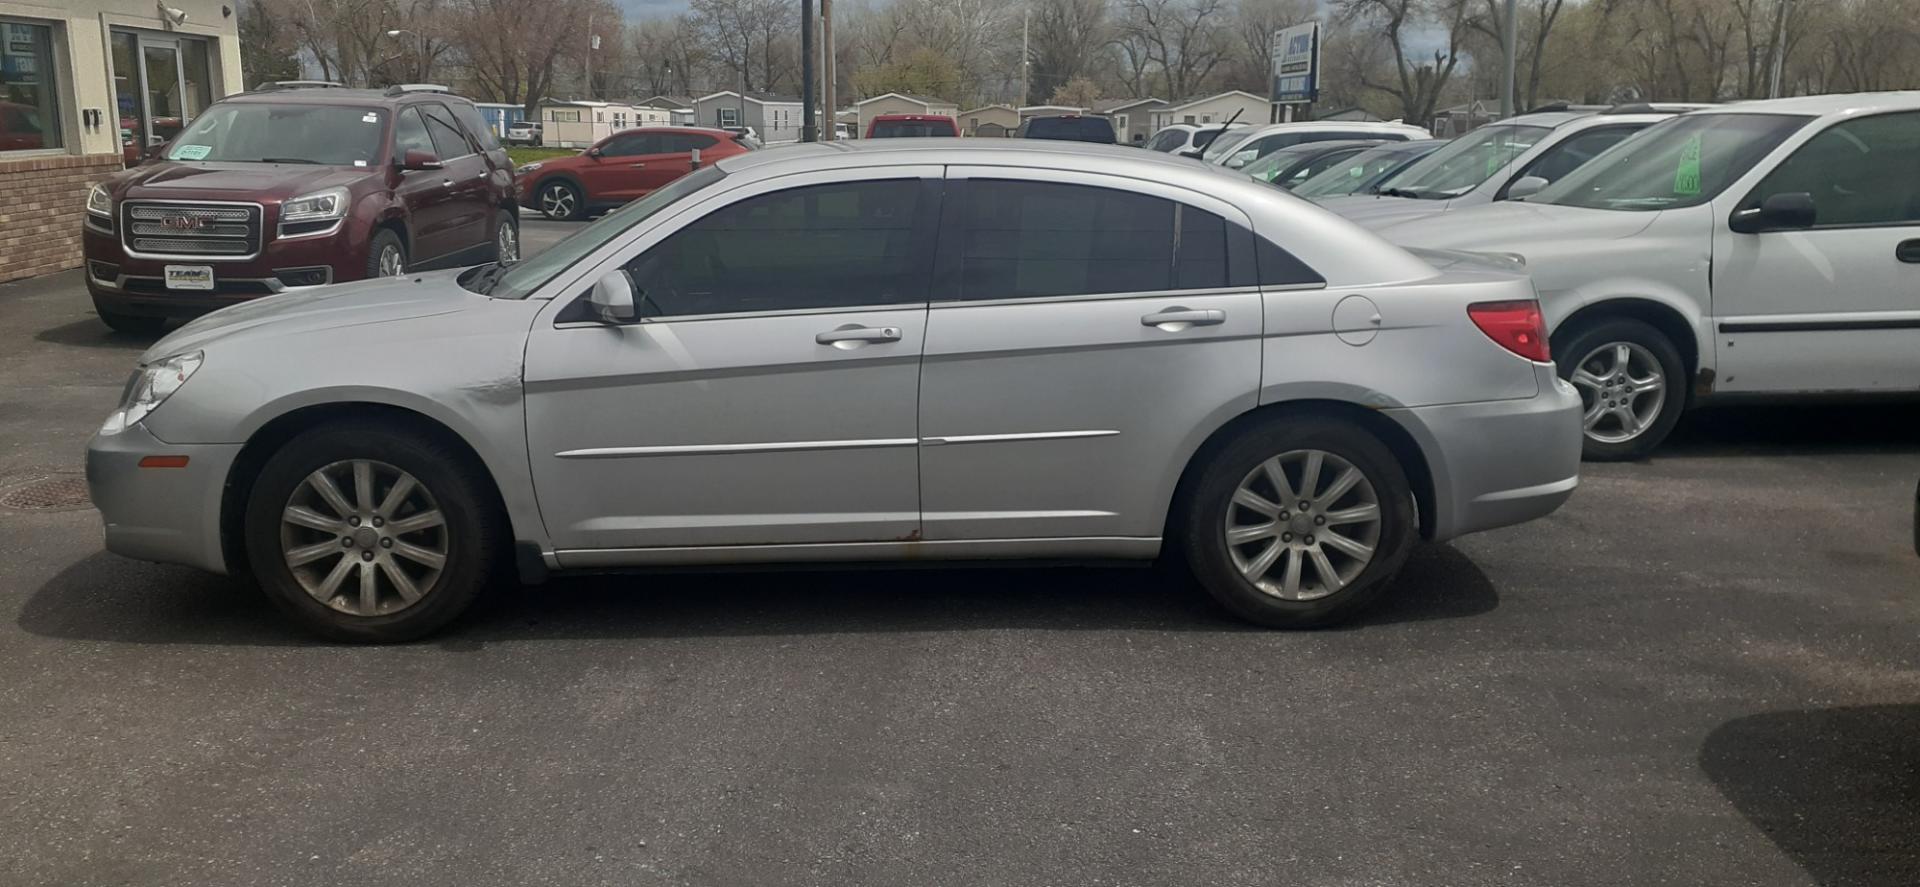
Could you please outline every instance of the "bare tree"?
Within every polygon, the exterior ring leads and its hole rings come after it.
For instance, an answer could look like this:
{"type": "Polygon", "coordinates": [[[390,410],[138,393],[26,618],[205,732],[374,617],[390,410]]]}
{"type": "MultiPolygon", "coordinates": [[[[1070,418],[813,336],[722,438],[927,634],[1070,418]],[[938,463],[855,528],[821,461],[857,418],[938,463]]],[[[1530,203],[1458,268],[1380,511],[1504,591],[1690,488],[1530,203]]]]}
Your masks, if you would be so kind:
{"type": "Polygon", "coordinates": [[[1170,99],[1190,98],[1198,92],[1226,56],[1225,16],[1220,14],[1226,0],[1120,0],[1124,15],[1120,27],[1123,33],[1142,48],[1149,63],[1159,68],[1170,99]]]}
{"type": "Polygon", "coordinates": [[[1108,16],[1108,0],[1038,0],[1032,6],[1029,93],[1018,98],[1021,104],[1031,104],[1035,97],[1049,97],[1067,83],[1092,72],[1100,48],[1112,39],[1108,16]]]}
{"type": "Polygon", "coordinates": [[[1462,0],[1335,0],[1340,15],[1350,24],[1374,28],[1393,61],[1390,79],[1365,79],[1362,85],[1395,97],[1404,120],[1420,126],[1428,122],[1463,56],[1462,42],[1468,31],[1468,4],[1462,0]],[[1412,42],[1416,36],[1429,36],[1437,25],[1445,45],[1432,50],[1430,57],[1413,49],[1412,42]]]}
{"type": "MultiPolygon", "coordinates": [[[[1520,109],[1539,104],[1539,93],[1546,54],[1546,45],[1565,6],[1565,0],[1520,0],[1521,4],[1515,47],[1519,57],[1516,61],[1517,69],[1524,72],[1524,80],[1516,90],[1520,109]]],[[[1487,36],[1497,54],[1504,44],[1505,32],[1504,0],[1479,0],[1468,23],[1471,28],[1487,36]]]]}

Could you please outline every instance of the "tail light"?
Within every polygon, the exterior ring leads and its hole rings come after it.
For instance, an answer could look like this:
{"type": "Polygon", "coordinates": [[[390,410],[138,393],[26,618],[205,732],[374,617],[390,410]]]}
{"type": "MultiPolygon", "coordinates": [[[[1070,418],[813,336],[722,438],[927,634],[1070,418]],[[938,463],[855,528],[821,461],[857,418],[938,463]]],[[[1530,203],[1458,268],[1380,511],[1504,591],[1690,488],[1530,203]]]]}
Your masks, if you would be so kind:
{"type": "Polygon", "coordinates": [[[1538,302],[1533,300],[1470,303],[1467,310],[1471,320],[1485,334],[1495,342],[1513,353],[1532,361],[1547,362],[1551,360],[1546,327],[1538,302]]]}

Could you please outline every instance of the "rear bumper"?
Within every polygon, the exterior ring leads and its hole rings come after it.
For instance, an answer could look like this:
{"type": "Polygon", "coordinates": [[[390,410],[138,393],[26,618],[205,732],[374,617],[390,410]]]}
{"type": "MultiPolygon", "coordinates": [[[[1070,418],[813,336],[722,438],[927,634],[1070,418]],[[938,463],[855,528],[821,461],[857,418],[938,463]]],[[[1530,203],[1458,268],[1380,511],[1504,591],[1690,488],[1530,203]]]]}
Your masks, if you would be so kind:
{"type": "Polygon", "coordinates": [[[107,550],[139,560],[181,564],[221,574],[228,572],[219,528],[225,480],[241,448],[241,444],[173,445],[161,441],[140,424],[117,434],[92,438],[86,454],[86,476],[92,501],[103,517],[107,550]],[[187,456],[187,465],[179,468],[140,468],[138,463],[146,456],[187,456]]]}
{"type": "Polygon", "coordinates": [[[1383,412],[1412,434],[1426,454],[1435,492],[1432,537],[1437,541],[1479,531],[1521,523],[1550,514],[1570,497],[1577,486],[1582,444],[1581,401],[1572,386],[1559,379],[1549,364],[1535,367],[1540,377],[1539,393],[1532,398],[1387,410],[1383,412]]]}

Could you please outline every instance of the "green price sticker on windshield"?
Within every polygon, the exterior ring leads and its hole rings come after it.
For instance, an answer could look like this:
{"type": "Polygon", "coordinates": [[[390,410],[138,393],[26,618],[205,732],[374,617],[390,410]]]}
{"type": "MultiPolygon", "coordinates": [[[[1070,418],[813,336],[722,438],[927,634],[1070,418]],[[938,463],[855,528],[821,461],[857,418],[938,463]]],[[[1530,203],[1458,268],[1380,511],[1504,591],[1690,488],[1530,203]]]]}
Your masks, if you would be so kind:
{"type": "Polygon", "coordinates": [[[1673,191],[1677,195],[1690,196],[1699,195],[1701,188],[1701,134],[1695,134],[1682,145],[1674,179],[1673,191]]]}

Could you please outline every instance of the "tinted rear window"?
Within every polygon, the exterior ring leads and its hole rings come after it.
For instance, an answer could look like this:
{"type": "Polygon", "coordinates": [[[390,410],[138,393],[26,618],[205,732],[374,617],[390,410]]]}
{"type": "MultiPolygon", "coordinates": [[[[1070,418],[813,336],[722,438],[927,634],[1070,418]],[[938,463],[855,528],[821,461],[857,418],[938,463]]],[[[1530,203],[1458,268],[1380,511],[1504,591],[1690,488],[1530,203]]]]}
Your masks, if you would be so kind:
{"type": "Polygon", "coordinates": [[[1026,138],[1073,140],[1111,144],[1115,142],[1115,135],[1111,122],[1105,118],[1095,117],[1044,117],[1032,119],[1027,123],[1026,138]]]}
{"type": "Polygon", "coordinates": [[[949,121],[942,120],[920,121],[875,121],[871,129],[870,138],[918,137],[950,137],[958,135],[954,125],[949,121]]]}

